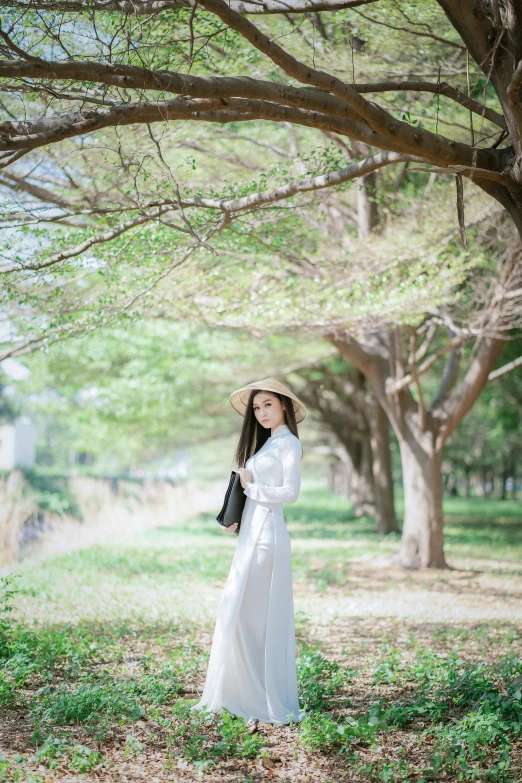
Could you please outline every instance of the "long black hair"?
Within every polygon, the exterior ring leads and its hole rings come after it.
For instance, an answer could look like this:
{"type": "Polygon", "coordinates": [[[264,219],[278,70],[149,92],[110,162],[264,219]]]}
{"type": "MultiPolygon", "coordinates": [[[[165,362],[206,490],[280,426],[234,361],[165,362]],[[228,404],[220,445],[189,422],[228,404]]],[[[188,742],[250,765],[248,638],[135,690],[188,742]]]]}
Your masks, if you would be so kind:
{"type": "MultiPolygon", "coordinates": [[[[262,426],[255,416],[253,406],[253,402],[255,395],[262,391],[267,391],[260,389],[253,389],[250,394],[243,419],[243,424],[234,458],[239,468],[243,468],[249,457],[256,453],[270,437],[270,430],[262,426]]],[[[279,398],[284,408],[284,422],[296,437],[299,437],[298,432],[294,408],[292,399],[286,395],[271,391],[269,392],[279,398]]]]}

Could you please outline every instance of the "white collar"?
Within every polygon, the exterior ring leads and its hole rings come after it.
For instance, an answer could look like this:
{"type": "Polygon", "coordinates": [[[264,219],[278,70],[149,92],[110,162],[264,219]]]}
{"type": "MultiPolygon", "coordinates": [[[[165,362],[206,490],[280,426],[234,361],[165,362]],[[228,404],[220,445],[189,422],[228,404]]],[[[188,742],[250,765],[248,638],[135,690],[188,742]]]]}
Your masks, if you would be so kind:
{"type": "Polygon", "coordinates": [[[288,433],[291,432],[290,428],[285,424],[281,424],[272,431],[271,438],[274,438],[288,433]]]}

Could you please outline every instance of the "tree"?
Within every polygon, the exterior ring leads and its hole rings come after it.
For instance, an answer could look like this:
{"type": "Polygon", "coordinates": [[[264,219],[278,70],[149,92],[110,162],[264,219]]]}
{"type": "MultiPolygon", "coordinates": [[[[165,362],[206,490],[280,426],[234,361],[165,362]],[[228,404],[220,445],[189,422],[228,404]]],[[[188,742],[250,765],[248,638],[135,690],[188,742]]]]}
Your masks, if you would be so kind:
{"type": "Polygon", "coordinates": [[[248,381],[253,376],[268,351],[271,356],[272,367],[285,367],[293,360],[305,361],[313,351],[320,357],[326,346],[320,339],[312,344],[274,335],[262,341],[253,341],[248,333],[156,319],[143,320],[138,323],[109,328],[89,336],[81,336],[64,342],[48,353],[36,352],[24,359],[31,373],[18,383],[18,391],[24,400],[24,406],[48,433],[45,451],[48,464],[67,467],[70,449],[90,452],[101,470],[125,469],[172,457],[173,450],[225,438],[238,431],[240,419],[228,403],[228,395],[242,383],[237,375],[239,364],[248,381]]]}
{"type": "Polygon", "coordinates": [[[351,499],[355,514],[370,513],[375,517],[377,530],[382,533],[398,532],[394,503],[394,494],[388,422],[386,415],[367,387],[364,376],[356,369],[339,360],[332,362],[323,361],[296,370],[292,373],[304,382],[299,383],[299,395],[308,406],[315,411],[325,426],[332,431],[336,438],[344,447],[349,457],[352,468],[351,499]]]}

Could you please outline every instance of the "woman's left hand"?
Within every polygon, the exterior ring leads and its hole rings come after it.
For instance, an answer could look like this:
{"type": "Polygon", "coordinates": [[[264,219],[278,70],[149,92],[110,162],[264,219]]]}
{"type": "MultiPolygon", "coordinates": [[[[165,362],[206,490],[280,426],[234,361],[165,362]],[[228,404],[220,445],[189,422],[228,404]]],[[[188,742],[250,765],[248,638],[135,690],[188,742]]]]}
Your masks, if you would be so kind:
{"type": "Polygon", "coordinates": [[[252,474],[250,470],[245,468],[242,468],[238,471],[240,475],[240,482],[242,487],[245,488],[247,483],[251,483],[253,479],[252,474]]]}

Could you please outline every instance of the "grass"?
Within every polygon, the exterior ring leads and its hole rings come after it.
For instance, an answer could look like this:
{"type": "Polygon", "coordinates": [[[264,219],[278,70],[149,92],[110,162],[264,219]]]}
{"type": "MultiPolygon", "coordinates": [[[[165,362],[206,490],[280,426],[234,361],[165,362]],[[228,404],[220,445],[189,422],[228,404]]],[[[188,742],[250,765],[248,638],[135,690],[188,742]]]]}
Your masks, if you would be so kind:
{"type": "Polygon", "coordinates": [[[115,780],[139,769],[144,779],[162,781],[227,780],[247,783],[278,775],[281,779],[389,783],[397,781],[487,781],[517,783],[522,779],[522,675],[520,620],[522,514],[517,503],[450,498],[446,504],[448,560],[458,567],[452,571],[411,573],[374,565],[374,558],[397,549],[399,538],[379,538],[369,517],[355,518],[343,500],[318,487],[304,490],[297,504],[284,508],[292,542],[300,703],[307,713],[301,724],[253,727],[223,710],[218,716],[189,711],[203,682],[217,608],[236,540],[220,533],[213,515],[148,531],[127,539],[21,566],[17,574],[0,583],[0,729],[3,739],[0,781],[115,780]]]}

